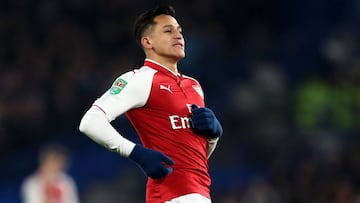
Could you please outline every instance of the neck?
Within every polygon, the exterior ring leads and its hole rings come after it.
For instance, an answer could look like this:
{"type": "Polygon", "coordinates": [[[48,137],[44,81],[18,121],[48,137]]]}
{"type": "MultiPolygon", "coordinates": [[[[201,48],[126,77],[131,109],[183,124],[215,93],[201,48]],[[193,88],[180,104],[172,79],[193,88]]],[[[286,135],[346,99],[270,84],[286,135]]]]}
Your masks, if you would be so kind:
{"type": "Polygon", "coordinates": [[[168,69],[176,74],[178,74],[177,62],[178,60],[171,59],[167,58],[148,57],[147,58],[156,62],[168,68],[168,69]]]}

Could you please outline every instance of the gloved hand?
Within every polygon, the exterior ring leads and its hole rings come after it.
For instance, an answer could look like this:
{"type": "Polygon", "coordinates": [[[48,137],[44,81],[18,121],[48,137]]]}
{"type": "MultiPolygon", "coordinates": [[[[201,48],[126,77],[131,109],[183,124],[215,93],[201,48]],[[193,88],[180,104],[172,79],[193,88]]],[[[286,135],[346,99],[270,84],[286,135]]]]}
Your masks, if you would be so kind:
{"type": "Polygon", "coordinates": [[[194,104],[192,104],[191,109],[192,107],[191,124],[194,131],[199,133],[202,134],[208,138],[216,138],[222,136],[223,131],[222,127],[220,123],[217,119],[214,113],[211,109],[204,107],[201,108],[194,104]]]}
{"type": "Polygon", "coordinates": [[[161,152],[146,148],[145,149],[143,146],[136,144],[132,152],[130,153],[129,158],[138,164],[145,174],[151,178],[156,179],[164,178],[164,177],[172,172],[172,168],[168,167],[168,165],[173,165],[174,161],[162,153],[161,152]]]}

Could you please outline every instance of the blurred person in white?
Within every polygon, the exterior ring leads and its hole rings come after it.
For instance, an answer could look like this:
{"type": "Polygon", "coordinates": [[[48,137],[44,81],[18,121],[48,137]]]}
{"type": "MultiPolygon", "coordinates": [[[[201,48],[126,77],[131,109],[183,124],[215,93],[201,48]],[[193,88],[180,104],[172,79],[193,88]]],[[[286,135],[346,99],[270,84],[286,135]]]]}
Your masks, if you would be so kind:
{"type": "Polygon", "coordinates": [[[68,164],[69,156],[67,149],[63,146],[58,144],[49,144],[42,149],[39,154],[39,163],[37,169],[24,180],[21,187],[21,197],[23,203],[80,203],[78,195],[77,187],[72,177],[66,172],[68,164]]]}

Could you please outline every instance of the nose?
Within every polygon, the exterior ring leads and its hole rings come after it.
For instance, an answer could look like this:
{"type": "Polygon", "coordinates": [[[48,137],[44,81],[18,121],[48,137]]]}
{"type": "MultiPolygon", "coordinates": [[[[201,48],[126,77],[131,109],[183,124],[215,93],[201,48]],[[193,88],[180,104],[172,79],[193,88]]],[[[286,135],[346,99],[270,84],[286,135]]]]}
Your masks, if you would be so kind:
{"type": "Polygon", "coordinates": [[[182,39],[183,37],[182,33],[178,30],[175,30],[174,34],[174,38],[178,39],[182,39]]]}

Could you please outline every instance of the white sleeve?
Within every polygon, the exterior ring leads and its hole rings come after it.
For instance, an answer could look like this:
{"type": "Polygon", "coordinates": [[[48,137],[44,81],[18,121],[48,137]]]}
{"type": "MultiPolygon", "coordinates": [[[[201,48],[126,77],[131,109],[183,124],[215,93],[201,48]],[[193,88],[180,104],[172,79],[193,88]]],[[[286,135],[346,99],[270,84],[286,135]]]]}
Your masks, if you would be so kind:
{"type": "Polygon", "coordinates": [[[78,189],[74,179],[69,175],[67,174],[63,174],[64,180],[67,186],[67,193],[66,197],[63,198],[67,201],[65,201],[63,202],[70,203],[80,203],[80,197],[79,199],[78,189]]]}
{"type": "Polygon", "coordinates": [[[79,126],[80,131],[89,137],[94,141],[112,151],[114,151],[125,157],[129,156],[135,145],[134,143],[121,136],[110,123],[107,119],[105,113],[96,106],[92,106],[85,114],[82,119],[79,126]]]}
{"type": "Polygon", "coordinates": [[[211,155],[214,151],[216,147],[217,143],[219,139],[220,138],[209,138],[207,141],[208,143],[207,158],[209,159],[211,155]]]}
{"type": "Polygon", "coordinates": [[[23,203],[35,203],[42,202],[43,200],[41,195],[41,190],[40,185],[37,181],[34,175],[32,175],[25,179],[21,186],[21,199],[23,203]]]}
{"type": "Polygon", "coordinates": [[[107,91],[99,98],[93,103],[104,111],[109,121],[113,120],[120,115],[133,108],[141,107],[141,106],[145,105],[149,96],[151,88],[153,76],[155,71],[144,66],[142,69],[128,72],[122,75],[115,80],[111,88],[107,91]]]}
{"type": "Polygon", "coordinates": [[[125,73],[116,79],[109,91],[105,92],[100,98],[95,101],[93,105],[85,114],[81,120],[79,127],[80,131],[99,144],[112,151],[114,151],[125,157],[129,156],[135,145],[136,144],[121,136],[111,124],[110,122],[120,115],[133,108],[143,106],[146,102],[150,93],[152,79],[154,71],[143,70],[141,72],[133,71],[125,73]]]}

